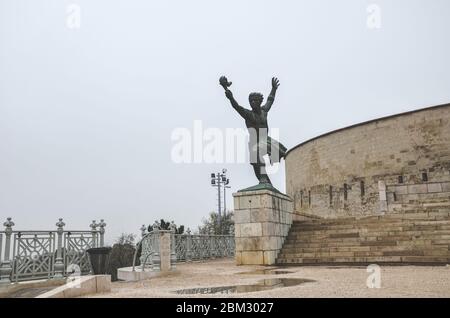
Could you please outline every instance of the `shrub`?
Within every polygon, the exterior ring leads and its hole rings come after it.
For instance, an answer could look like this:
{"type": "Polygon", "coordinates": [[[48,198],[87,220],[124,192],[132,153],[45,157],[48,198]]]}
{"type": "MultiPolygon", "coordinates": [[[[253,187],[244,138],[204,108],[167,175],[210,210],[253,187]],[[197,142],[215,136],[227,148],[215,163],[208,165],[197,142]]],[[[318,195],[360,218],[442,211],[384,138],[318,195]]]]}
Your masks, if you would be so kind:
{"type": "MultiPolygon", "coordinates": [[[[108,272],[111,276],[111,281],[117,281],[117,271],[119,268],[133,266],[133,259],[136,248],[134,242],[135,238],[135,234],[126,234],[124,233],[117,239],[115,244],[113,245],[109,259],[109,263],[108,272]]],[[[137,253],[136,262],[136,266],[140,264],[139,260],[140,254],[140,248],[137,253]]]]}

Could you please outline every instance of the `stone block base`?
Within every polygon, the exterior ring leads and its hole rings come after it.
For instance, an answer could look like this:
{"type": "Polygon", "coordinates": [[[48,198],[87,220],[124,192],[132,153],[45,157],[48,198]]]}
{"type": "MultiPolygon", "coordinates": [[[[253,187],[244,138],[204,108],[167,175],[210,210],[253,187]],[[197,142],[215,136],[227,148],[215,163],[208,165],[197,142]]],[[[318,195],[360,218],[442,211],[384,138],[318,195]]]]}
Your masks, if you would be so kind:
{"type": "Polygon", "coordinates": [[[236,263],[239,265],[273,265],[288,233],[293,219],[293,204],[291,198],[280,193],[265,189],[262,190],[238,192],[233,194],[234,200],[235,244],[236,242],[236,263]]]}

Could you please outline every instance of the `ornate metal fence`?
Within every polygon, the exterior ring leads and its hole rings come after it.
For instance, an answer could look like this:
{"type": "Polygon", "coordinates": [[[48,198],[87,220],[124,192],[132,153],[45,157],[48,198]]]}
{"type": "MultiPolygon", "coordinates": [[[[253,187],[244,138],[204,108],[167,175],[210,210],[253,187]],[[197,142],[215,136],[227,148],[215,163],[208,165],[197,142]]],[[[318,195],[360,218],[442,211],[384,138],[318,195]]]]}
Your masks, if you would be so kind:
{"type": "Polygon", "coordinates": [[[175,249],[177,261],[182,261],[201,260],[226,257],[233,257],[235,253],[235,240],[233,235],[191,235],[189,230],[187,234],[175,234],[175,249]]]}
{"type": "Polygon", "coordinates": [[[186,234],[175,234],[175,225],[171,223],[171,228],[167,231],[160,230],[158,224],[152,226],[152,231],[148,233],[145,232],[146,228],[143,224],[141,229],[142,233],[142,238],[137,247],[135,257],[133,263],[133,271],[136,259],[137,251],[141,245],[141,252],[140,263],[143,270],[149,265],[154,270],[158,270],[160,261],[160,246],[159,239],[161,233],[166,232],[170,233],[170,250],[172,267],[176,262],[183,261],[197,261],[217,258],[230,257],[234,257],[235,253],[235,240],[234,235],[204,235],[194,234],[193,236],[188,228],[186,234]]]}
{"type": "MultiPolygon", "coordinates": [[[[151,232],[144,235],[140,243],[142,247],[141,252],[140,262],[145,269],[146,264],[150,265],[151,269],[158,270],[160,266],[159,243],[159,232],[160,231],[156,230],[151,232]]],[[[136,251],[137,253],[137,248],[136,251]]]]}
{"type": "Polygon", "coordinates": [[[14,223],[9,217],[4,224],[5,231],[0,231],[0,283],[7,283],[39,279],[61,278],[69,275],[75,272],[77,274],[88,274],[91,270],[86,251],[88,248],[103,246],[105,229],[106,223],[102,220],[97,224],[95,219],[90,226],[92,230],[80,231],[72,231],[64,230],[65,223],[60,219],[56,224],[57,228],[55,230],[43,231],[19,231],[13,230],[14,223]]]}

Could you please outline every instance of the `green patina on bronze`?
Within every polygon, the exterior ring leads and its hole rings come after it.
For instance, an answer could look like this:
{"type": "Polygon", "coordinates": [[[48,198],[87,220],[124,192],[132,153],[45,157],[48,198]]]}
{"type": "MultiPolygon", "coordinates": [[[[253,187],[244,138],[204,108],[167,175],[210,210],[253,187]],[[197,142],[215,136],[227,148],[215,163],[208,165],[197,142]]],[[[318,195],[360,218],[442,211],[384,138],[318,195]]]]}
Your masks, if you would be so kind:
{"type": "Polygon", "coordinates": [[[267,190],[282,194],[284,194],[277,189],[270,183],[260,183],[254,186],[239,190],[237,191],[240,192],[254,191],[263,190],[267,190]]]}

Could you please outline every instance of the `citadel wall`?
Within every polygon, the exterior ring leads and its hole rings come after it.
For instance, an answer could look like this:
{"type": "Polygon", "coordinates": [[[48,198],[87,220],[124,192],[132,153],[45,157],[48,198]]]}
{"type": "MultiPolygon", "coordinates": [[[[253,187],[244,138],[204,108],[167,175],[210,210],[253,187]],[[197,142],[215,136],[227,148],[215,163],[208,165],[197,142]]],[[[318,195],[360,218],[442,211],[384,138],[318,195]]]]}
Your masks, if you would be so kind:
{"type": "Polygon", "coordinates": [[[446,104],[373,120],[331,132],[302,143],[289,151],[286,157],[286,184],[287,194],[294,200],[294,211],[324,217],[364,216],[395,212],[401,213],[431,206],[450,207],[450,104],[446,104]]]}

